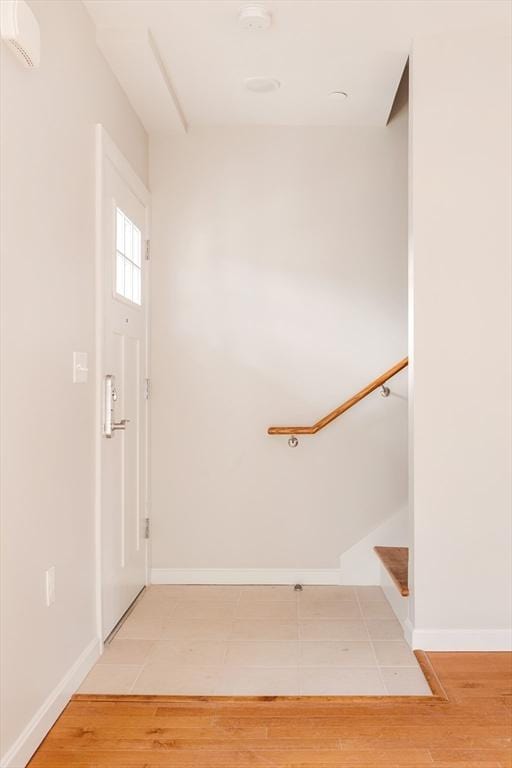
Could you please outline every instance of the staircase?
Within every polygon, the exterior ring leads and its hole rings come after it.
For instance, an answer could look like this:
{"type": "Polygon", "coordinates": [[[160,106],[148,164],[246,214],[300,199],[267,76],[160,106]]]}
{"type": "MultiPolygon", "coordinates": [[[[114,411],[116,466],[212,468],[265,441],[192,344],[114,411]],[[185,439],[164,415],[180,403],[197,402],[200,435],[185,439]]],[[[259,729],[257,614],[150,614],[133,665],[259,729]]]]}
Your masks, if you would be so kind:
{"type": "Polygon", "coordinates": [[[408,575],[408,569],[409,551],[407,547],[393,547],[375,546],[374,549],[382,564],[403,598],[409,596],[408,575]]]}
{"type": "Polygon", "coordinates": [[[408,617],[408,598],[410,594],[409,588],[408,571],[409,549],[405,547],[375,546],[374,550],[381,562],[381,586],[392,608],[403,627],[408,617]]]}

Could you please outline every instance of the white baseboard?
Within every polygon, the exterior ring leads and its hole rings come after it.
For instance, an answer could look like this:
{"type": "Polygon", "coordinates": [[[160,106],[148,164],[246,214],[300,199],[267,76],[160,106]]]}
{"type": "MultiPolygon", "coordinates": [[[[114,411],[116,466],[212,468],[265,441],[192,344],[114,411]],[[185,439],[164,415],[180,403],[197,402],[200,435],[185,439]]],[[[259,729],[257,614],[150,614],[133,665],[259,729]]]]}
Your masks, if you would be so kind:
{"type": "Polygon", "coordinates": [[[437,629],[415,629],[407,619],[404,627],[406,640],[413,649],[428,651],[446,651],[461,652],[468,651],[483,652],[510,651],[512,647],[512,630],[501,629],[489,630],[455,629],[451,630],[437,629]]]}
{"type": "Polygon", "coordinates": [[[0,760],[0,768],[24,768],[44,738],[59,716],[73,694],[79,686],[98,658],[100,654],[98,639],[93,639],[72,666],[53,690],[10,748],[0,760]]]}
{"type": "Polygon", "coordinates": [[[244,585],[279,584],[340,585],[340,571],[336,569],[302,569],[228,568],[208,569],[204,568],[194,569],[162,568],[154,568],[151,572],[151,584],[177,584],[244,585]]]}

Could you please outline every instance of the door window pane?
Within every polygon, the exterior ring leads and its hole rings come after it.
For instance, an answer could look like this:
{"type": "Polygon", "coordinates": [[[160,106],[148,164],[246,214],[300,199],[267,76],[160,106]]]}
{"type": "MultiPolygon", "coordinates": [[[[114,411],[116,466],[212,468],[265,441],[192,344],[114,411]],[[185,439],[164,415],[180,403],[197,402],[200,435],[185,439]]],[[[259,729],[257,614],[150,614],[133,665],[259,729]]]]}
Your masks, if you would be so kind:
{"type": "Polygon", "coordinates": [[[124,253],[125,248],[124,247],[125,240],[124,233],[124,216],[122,212],[117,208],[116,215],[116,243],[117,251],[124,253]]]}
{"type": "Polygon", "coordinates": [[[128,259],[132,260],[132,254],[133,230],[131,221],[125,217],[125,247],[124,254],[128,259]]]}
{"type": "Polygon", "coordinates": [[[122,254],[118,251],[116,255],[116,292],[120,295],[124,296],[124,258],[122,254]]]}
{"type": "Polygon", "coordinates": [[[140,231],[137,227],[133,227],[133,244],[132,249],[133,261],[137,266],[141,267],[141,235],[140,231]]]}
{"type": "Polygon", "coordinates": [[[116,212],[116,274],[115,285],[116,294],[140,306],[142,293],[141,287],[142,275],[142,245],[141,230],[117,207],[116,212]]]}
{"type": "Polygon", "coordinates": [[[141,305],[141,273],[140,269],[133,269],[133,296],[132,300],[137,304],[141,305]]]}
{"type": "Polygon", "coordinates": [[[125,258],[125,276],[124,295],[128,300],[133,300],[132,286],[133,284],[133,266],[132,262],[125,258]]]}

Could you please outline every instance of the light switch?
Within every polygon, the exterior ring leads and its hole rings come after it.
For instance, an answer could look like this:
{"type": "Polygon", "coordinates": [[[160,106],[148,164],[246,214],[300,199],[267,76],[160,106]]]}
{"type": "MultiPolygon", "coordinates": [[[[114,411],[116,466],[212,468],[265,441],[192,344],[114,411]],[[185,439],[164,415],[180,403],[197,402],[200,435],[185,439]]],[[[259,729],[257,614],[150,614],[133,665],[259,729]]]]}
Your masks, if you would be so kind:
{"type": "Polygon", "coordinates": [[[85,352],[73,352],[73,383],[86,383],[88,379],[88,354],[85,352]]]}

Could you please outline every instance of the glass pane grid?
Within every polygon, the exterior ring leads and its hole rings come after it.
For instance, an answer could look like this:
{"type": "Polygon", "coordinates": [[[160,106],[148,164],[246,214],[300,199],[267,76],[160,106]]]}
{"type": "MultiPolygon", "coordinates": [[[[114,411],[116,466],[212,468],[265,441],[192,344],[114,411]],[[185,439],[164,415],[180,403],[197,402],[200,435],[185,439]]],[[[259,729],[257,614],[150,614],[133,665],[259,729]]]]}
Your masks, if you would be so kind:
{"type": "Polygon", "coordinates": [[[141,305],[141,264],[142,260],[141,247],[141,232],[136,226],[118,207],[116,213],[116,293],[138,305],[141,305]]]}

